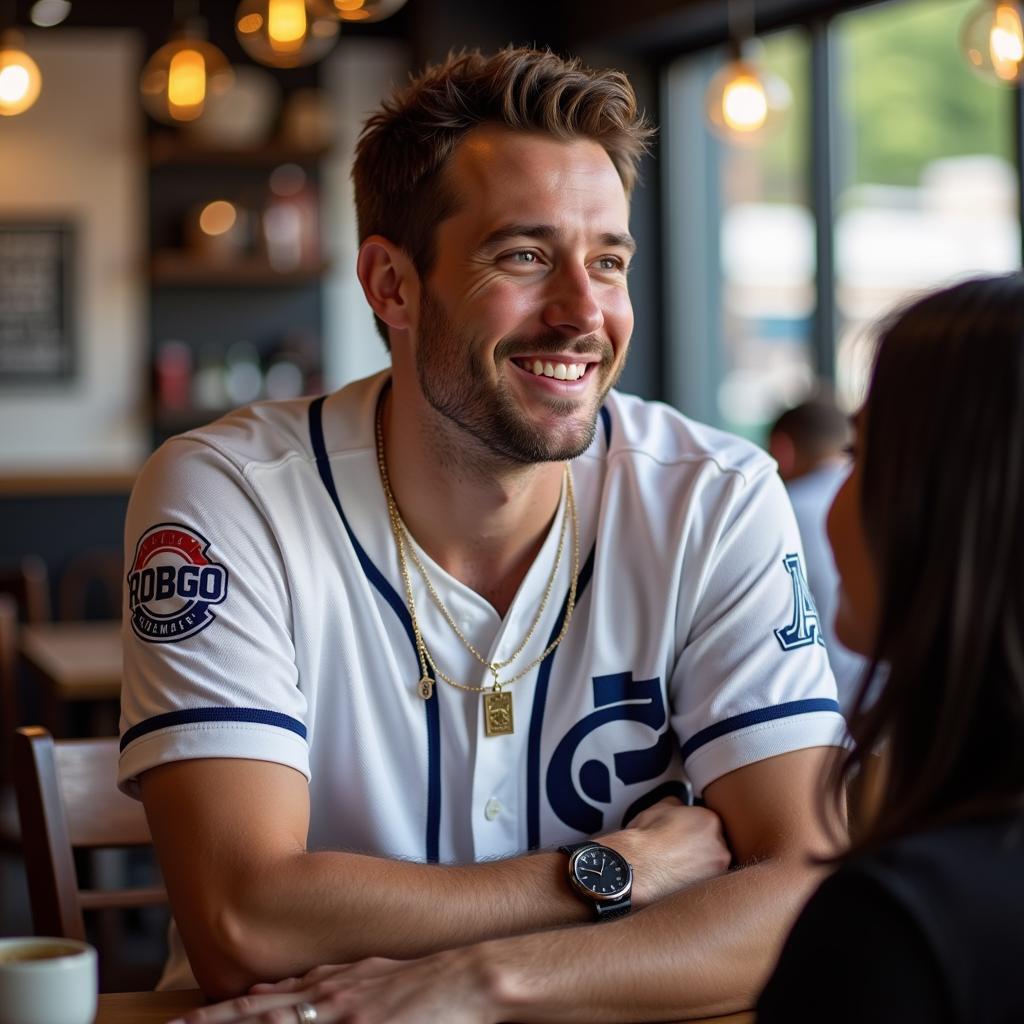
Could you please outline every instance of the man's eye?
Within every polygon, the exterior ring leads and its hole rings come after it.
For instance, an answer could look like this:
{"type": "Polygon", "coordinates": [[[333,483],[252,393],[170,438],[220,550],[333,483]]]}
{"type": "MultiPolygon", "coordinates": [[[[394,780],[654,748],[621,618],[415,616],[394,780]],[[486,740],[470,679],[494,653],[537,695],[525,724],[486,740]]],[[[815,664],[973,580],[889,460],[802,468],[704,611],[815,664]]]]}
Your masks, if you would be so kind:
{"type": "Polygon", "coordinates": [[[600,270],[611,271],[624,270],[625,266],[622,260],[617,257],[609,256],[599,257],[597,263],[600,270]]]}
{"type": "Polygon", "coordinates": [[[525,250],[511,253],[509,257],[515,262],[530,264],[537,262],[537,254],[531,251],[525,250]]]}

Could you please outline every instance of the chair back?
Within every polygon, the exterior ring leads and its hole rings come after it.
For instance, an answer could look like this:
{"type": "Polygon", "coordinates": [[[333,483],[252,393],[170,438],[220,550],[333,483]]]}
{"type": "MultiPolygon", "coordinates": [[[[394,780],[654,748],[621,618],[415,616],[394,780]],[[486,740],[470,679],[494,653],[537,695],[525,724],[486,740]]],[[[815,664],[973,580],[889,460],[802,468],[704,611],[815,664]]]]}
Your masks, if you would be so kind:
{"type": "Polygon", "coordinates": [[[142,805],[121,793],[116,786],[118,743],[115,738],[55,741],[47,730],[34,726],[17,729],[14,742],[14,773],[34,928],[37,934],[85,939],[83,910],[132,907],[166,903],[166,891],[161,887],[106,890],[80,889],[75,867],[74,849],[151,846],[151,837],[142,805]]]}
{"type": "Polygon", "coordinates": [[[50,621],[51,617],[50,608],[49,579],[46,564],[36,555],[23,556],[16,565],[0,567],[0,594],[8,595],[16,601],[20,620],[33,624],[50,621]]]}

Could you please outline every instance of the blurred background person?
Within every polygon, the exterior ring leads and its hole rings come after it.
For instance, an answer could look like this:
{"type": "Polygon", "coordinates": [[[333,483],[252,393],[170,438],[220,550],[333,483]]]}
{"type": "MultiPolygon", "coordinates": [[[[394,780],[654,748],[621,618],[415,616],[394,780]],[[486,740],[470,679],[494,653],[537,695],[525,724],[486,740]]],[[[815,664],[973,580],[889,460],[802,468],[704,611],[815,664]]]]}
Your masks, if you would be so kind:
{"type": "Polygon", "coordinates": [[[913,304],[884,327],[870,390],[857,424],[853,470],[837,495],[827,522],[841,584],[834,628],[843,643],[870,658],[870,672],[854,698],[850,719],[852,744],[835,774],[832,799],[841,805],[847,782],[883,752],[875,807],[852,806],[850,818],[861,826],[838,871],[819,888],[798,920],[760,1002],[759,1024],[867,1024],[957,1024],[968,1021],[1001,1024],[1024,1020],[1024,778],[1024,406],[1024,274],[966,282],[913,304]],[[871,676],[883,661],[888,674],[870,703],[871,676]]]}
{"type": "Polygon", "coordinates": [[[770,428],[766,446],[776,461],[793,506],[804,547],[807,580],[819,614],[819,621],[836,681],[841,709],[846,712],[865,667],[864,660],[847,649],[837,638],[833,627],[836,606],[838,582],[834,560],[826,535],[825,523],[828,510],[837,491],[850,471],[849,448],[852,433],[849,420],[831,398],[822,396],[804,402],[783,412],[770,428]]]}

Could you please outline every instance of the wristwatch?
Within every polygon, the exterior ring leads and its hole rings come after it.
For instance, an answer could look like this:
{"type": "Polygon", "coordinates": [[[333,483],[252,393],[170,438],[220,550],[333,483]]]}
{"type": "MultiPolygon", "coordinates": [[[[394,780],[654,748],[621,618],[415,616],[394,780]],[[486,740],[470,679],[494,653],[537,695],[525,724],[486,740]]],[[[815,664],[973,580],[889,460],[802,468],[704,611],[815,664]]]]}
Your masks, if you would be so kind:
{"type": "Polygon", "coordinates": [[[597,921],[609,920],[628,914],[631,908],[631,893],[633,878],[631,866],[617,851],[592,841],[559,847],[560,851],[569,855],[568,873],[570,882],[579,895],[593,907],[597,921]]]}

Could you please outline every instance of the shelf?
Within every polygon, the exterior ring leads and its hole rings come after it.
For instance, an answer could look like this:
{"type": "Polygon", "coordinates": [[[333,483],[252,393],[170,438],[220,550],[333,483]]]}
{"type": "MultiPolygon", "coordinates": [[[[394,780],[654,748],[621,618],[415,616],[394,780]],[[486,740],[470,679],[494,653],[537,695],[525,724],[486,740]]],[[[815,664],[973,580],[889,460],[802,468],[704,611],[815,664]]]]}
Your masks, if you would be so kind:
{"type": "Polygon", "coordinates": [[[281,140],[273,140],[261,146],[243,149],[208,146],[187,138],[166,134],[151,136],[148,147],[150,167],[227,166],[272,167],[285,163],[294,163],[305,166],[315,165],[331,150],[328,145],[310,148],[281,140]]]}
{"type": "Polygon", "coordinates": [[[322,277],[328,265],[325,261],[306,264],[289,271],[276,271],[265,258],[256,256],[241,256],[229,262],[210,261],[185,250],[160,250],[154,254],[151,267],[151,279],[155,285],[186,287],[275,286],[284,287],[300,285],[316,282],[322,277]]]}

